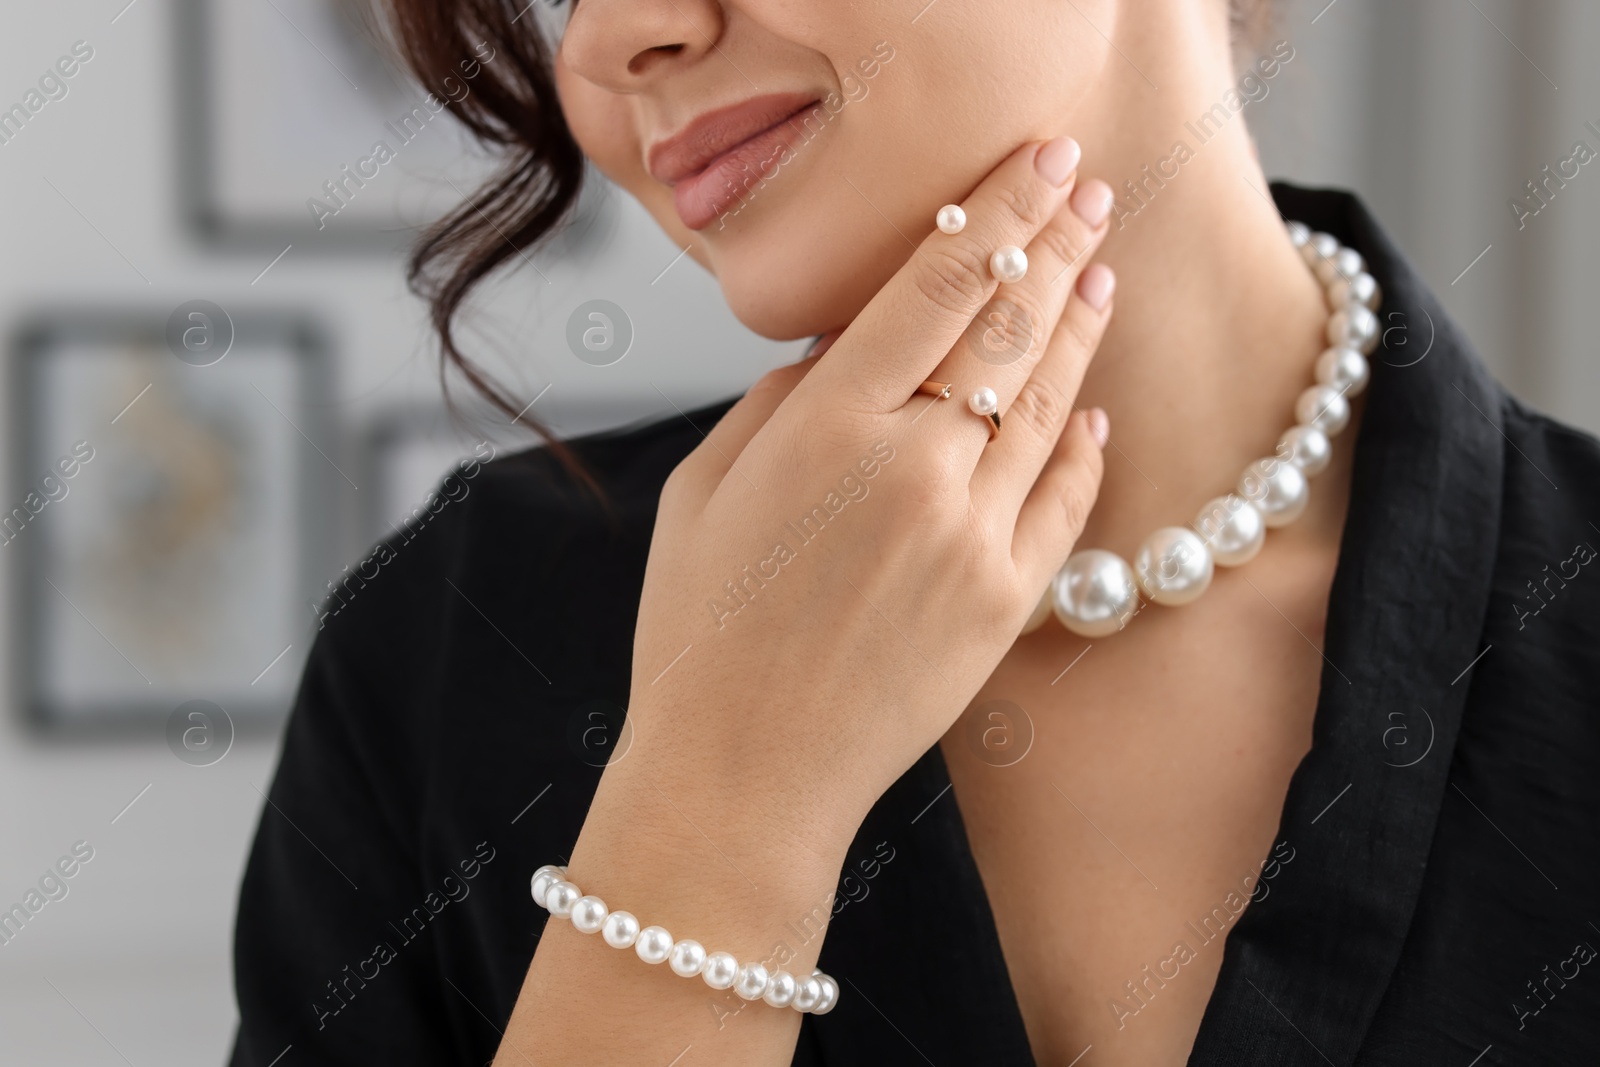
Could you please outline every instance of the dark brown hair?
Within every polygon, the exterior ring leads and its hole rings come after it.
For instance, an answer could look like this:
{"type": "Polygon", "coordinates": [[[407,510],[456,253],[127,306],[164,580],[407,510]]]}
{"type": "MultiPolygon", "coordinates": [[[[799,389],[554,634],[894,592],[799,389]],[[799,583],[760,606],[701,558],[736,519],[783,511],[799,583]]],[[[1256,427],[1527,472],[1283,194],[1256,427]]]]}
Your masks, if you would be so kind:
{"type": "MultiPolygon", "coordinates": [[[[504,387],[459,347],[455,322],[465,299],[482,280],[513,257],[520,257],[554,232],[574,209],[584,176],[584,159],[559,106],[548,43],[538,27],[535,5],[548,5],[551,0],[371,0],[380,19],[374,28],[383,42],[391,46],[425,88],[433,92],[478,140],[504,160],[494,177],[423,234],[408,259],[407,280],[412,291],[427,301],[441,349],[441,381],[453,366],[480,395],[509,417],[518,418],[522,408],[504,387]],[[461,83],[466,70],[476,70],[467,93],[445,93],[441,87],[461,83]]],[[[544,437],[559,460],[590,489],[598,488],[570,450],[539,421],[522,414],[520,420],[544,437]]]]}
{"type": "Polygon", "coordinates": [[[1247,68],[1256,57],[1246,54],[1255,52],[1264,47],[1277,24],[1278,13],[1276,0],[1229,0],[1230,27],[1235,53],[1235,66],[1241,69],[1247,68]]]}

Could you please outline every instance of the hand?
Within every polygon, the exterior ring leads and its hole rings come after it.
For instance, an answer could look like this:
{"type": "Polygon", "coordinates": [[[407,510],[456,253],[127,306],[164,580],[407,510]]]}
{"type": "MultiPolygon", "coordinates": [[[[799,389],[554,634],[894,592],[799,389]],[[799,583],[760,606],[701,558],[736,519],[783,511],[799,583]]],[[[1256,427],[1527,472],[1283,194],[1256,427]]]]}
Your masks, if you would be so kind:
{"type": "Polygon", "coordinates": [[[1111,273],[1088,263],[1106,232],[1111,192],[1102,182],[1076,187],[1076,145],[1066,141],[1027,144],[998,166],[963,205],[969,222],[958,236],[936,231],[823,353],[763,377],[667,479],[653,536],[635,641],[631,708],[636,740],[627,762],[675,784],[680,804],[700,812],[737,807],[743,832],[838,855],[879,795],[947,731],[1003,657],[1078,537],[1098,491],[1105,424],[1073,410],[1079,383],[1110,316],[1111,273]],[[1005,244],[1027,249],[1028,275],[998,294],[988,255],[1005,244]],[[966,397],[983,385],[997,392],[1005,430],[991,443],[986,419],[969,410],[966,397]],[[928,379],[954,384],[951,398],[939,400],[916,391],[928,379]],[[1007,316],[1015,348],[994,332],[993,314],[1007,316]]]}

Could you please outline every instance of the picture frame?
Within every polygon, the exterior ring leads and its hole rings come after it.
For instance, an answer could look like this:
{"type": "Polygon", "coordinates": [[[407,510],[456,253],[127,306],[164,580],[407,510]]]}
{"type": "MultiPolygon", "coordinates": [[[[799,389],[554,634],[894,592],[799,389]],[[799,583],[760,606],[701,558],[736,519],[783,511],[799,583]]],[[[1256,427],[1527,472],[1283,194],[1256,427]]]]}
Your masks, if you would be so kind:
{"type": "Polygon", "coordinates": [[[314,322],[293,313],[219,314],[228,327],[228,346],[209,364],[175,357],[170,342],[172,320],[141,311],[38,313],[12,336],[12,477],[0,523],[0,552],[13,553],[17,702],[32,728],[57,736],[136,734],[170,721],[177,707],[199,699],[223,709],[239,731],[271,728],[290,707],[314,628],[312,604],[330,573],[340,484],[326,411],[328,346],[314,322]]]}
{"type": "MultiPolygon", "coordinates": [[[[498,56],[490,42],[460,60],[457,80],[428,92],[413,82],[381,43],[357,0],[277,0],[245,5],[217,0],[174,0],[174,42],[183,62],[175,64],[180,212],[191,235],[212,249],[265,253],[395,255],[408,248],[424,228],[454,208],[496,171],[498,164],[442,106],[448,98],[464,98],[498,56]]],[[[619,220],[613,189],[591,165],[578,203],[567,223],[538,252],[550,256],[586,256],[611,238],[619,220]]]]}

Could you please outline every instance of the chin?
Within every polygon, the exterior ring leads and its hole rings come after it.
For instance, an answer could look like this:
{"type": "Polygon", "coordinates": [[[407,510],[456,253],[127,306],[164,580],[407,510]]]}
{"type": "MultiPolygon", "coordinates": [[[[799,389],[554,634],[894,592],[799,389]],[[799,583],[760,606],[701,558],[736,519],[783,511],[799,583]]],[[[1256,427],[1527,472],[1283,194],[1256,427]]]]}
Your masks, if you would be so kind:
{"type": "Polygon", "coordinates": [[[848,325],[907,260],[913,249],[885,226],[886,240],[865,242],[860,231],[842,221],[836,225],[819,225],[815,204],[808,205],[802,195],[794,204],[771,203],[771,213],[740,221],[739,229],[715,243],[708,266],[716,277],[726,303],[741,323],[765,339],[788,340],[817,335],[848,325]]]}
{"type": "Polygon", "coordinates": [[[859,287],[842,282],[838,277],[828,278],[789,269],[783,262],[754,256],[758,260],[748,267],[740,266],[727,273],[720,264],[718,278],[725,301],[741,323],[760,336],[773,340],[789,340],[821,334],[831,329],[848,325],[865,305],[872,291],[865,282],[859,287]]]}

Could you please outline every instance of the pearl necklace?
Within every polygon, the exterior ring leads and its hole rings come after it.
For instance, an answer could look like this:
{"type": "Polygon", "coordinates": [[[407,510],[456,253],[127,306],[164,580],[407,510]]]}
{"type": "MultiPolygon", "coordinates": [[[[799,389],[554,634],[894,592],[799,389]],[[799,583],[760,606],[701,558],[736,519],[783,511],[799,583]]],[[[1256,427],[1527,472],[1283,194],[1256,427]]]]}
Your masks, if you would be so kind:
{"type": "Polygon", "coordinates": [[[1290,524],[1304,512],[1309,499],[1309,479],[1329,466],[1332,440],[1351,419],[1348,398],[1359,394],[1369,379],[1368,355],[1378,341],[1381,289],[1359,254],[1325,233],[1313,233],[1303,223],[1288,222],[1288,235],[1323,285],[1330,312],[1326,330],[1329,347],[1314,362],[1315,383],[1300,394],[1294,406],[1295,424],[1280,437],[1275,454],[1248,465],[1232,492],[1206,502],[1190,526],[1161,527],[1143,541],[1132,565],[1111,550],[1089,548],[1070,555],[1020,633],[1032,633],[1052,614],[1069,630],[1085,638],[1102,638],[1123,629],[1142,606],[1141,595],[1158,604],[1174,606],[1192,602],[1208,588],[1216,566],[1238,566],[1254,558],[1263,546],[1266,530],[1290,524]]]}

